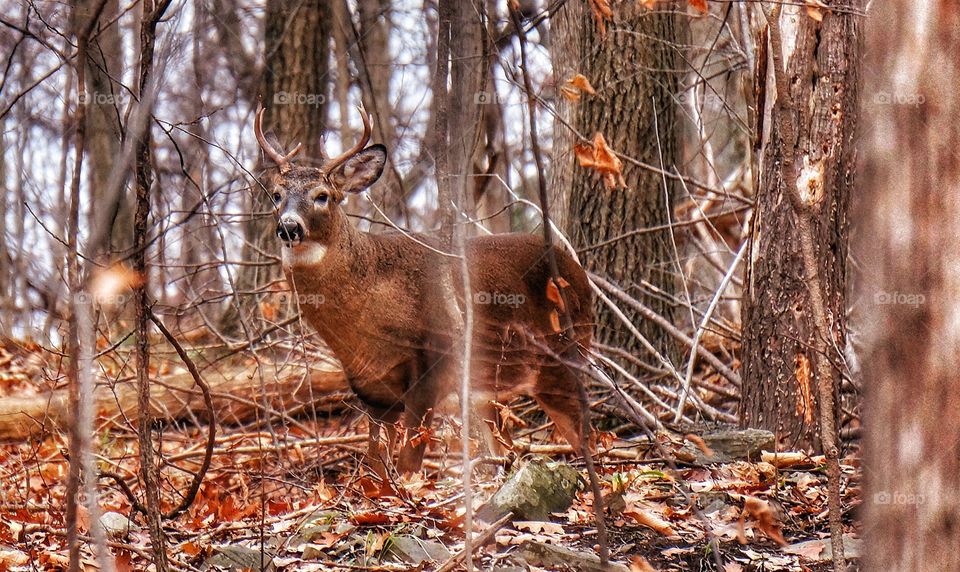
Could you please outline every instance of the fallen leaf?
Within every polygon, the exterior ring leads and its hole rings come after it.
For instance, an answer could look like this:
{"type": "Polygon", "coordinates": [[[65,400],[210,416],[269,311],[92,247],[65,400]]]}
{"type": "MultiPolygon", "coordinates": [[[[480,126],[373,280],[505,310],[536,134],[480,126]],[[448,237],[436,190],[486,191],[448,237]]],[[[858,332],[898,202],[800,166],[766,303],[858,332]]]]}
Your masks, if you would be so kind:
{"type": "Polygon", "coordinates": [[[782,546],[787,544],[782,534],[775,509],[769,502],[753,496],[749,496],[745,498],[744,507],[744,513],[757,521],[758,528],[767,536],[782,546]]]}
{"type": "Polygon", "coordinates": [[[631,507],[631,509],[623,512],[622,514],[633,519],[638,524],[649,527],[662,535],[669,537],[675,537],[676,533],[668,522],[662,519],[648,510],[637,507],[631,507]]]}
{"type": "Polygon", "coordinates": [[[647,559],[641,556],[636,556],[631,560],[630,567],[630,572],[656,572],[656,568],[651,565],[647,559]]]}
{"type": "Polygon", "coordinates": [[[714,453],[712,450],[700,436],[693,434],[687,434],[684,438],[696,445],[706,457],[713,457],[714,453]]]}

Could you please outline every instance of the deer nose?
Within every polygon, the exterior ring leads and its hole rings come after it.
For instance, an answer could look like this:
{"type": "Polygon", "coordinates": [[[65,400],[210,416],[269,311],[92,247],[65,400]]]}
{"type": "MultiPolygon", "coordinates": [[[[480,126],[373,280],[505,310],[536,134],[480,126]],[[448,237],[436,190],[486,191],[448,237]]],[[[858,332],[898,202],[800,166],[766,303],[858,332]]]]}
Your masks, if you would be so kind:
{"type": "Polygon", "coordinates": [[[299,221],[293,218],[283,217],[278,223],[276,231],[278,237],[285,242],[290,243],[298,243],[302,241],[304,237],[304,232],[303,227],[299,221]]]}

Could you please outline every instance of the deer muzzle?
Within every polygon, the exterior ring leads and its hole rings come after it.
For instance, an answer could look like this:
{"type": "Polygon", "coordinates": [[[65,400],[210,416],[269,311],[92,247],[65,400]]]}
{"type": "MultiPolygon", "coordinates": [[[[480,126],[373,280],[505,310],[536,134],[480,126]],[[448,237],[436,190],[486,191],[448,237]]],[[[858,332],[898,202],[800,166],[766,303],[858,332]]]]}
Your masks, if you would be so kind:
{"type": "Polygon", "coordinates": [[[288,245],[299,244],[304,238],[305,233],[302,221],[299,217],[286,214],[279,219],[276,230],[277,236],[288,245]]]}

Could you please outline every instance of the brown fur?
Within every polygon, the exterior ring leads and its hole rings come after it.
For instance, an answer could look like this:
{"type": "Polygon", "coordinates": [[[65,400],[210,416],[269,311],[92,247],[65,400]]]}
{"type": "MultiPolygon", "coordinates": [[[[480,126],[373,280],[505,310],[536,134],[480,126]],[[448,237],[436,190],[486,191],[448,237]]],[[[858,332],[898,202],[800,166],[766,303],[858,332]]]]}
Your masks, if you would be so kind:
{"type": "MultiPolygon", "coordinates": [[[[440,255],[418,241],[434,246],[434,240],[417,234],[413,238],[400,233],[368,234],[355,229],[340,206],[345,190],[360,192],[378,178],[386,156],[382,146],[372,146],[357,154],[329,176],[316,169],[295,166],[283,175],[276,174],[268,180],[267,192],[278,195],[278,220],[303,224],[302,242],[283,246],[286,273],[299,299],[301,312],[341,362],[352,389],[372,414],[370,455],[379,456],[379,424],[401,420],[408,433],[431,423],[431,414],[440,401],[457,390],[456,365],[461,356],[451,354],[451,328],[437,318],[437,309],[443,307],[439,284],[440,255]],[[326,194],[326,203],[316,200],[326,194]]],[[[554,332],[550,315],[558,306],[546,296],[550,273],[543,240],[528,234],[505,234],[469,239],[467,253],[475,315],[471,368],[472,392],[482,419],[496,421],[492,399],[503,403],[519,393],[532,396],[552,419],[563,437],[578,449],[582,440],[582,413],[575,371],[554,359],[559,355],[579,355],[589,349],[592,335],[591,292],[584,271],[567,253],[556,251],[560,275],[569,285],[564,291],[575,328],[572,340],[554,332]]],[[[397,468],[404,472],[419,470],[425,444],[404,443],[397,468]]]]}

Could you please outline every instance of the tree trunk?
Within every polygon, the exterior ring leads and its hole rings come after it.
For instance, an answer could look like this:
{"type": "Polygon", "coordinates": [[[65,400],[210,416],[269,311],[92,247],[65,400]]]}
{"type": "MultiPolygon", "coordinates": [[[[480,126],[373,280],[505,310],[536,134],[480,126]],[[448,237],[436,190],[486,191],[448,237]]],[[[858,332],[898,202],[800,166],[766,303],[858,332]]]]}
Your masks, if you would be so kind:
{"type": "Polygon", "coordinates": [[[861,53],[858,17],[849,13],[859,0],[850,0],[834,6],[839,9],[824,13],[822,23],[810,17],[805,7],[784,5],[779,19],[782,32],[782,66],[791,93],[781,95],[794,103],[792,143],[785,140],[784,118],[775,113],[774,41],[767,42],[757,64],[761,70],[760,109],[757,205],[752,222],[744,291],[742,326],[743,359],[740,416],[742,426],[772,430],[784,447],[820,451],[819,416],[814,364],[821,358],[840,365],[846,340],[846,269],[848,238],[848,208],[855,166],[852,142],[857,120],[858,75],[856,63],[861,53]],[[812,207],[811,230],[817,249],[815,253],[831,338],[825,342],[830,354],[816,356],[816,331],[805,274],[797,218],[790,196],[801,183],[805,192],[823,193],[812,207]]]}
{"type": "MultiPolygon", "coordinates": [[[[290,150],[299,142],[304,146],[297,160],[302,163],[321,162],[323,155],[322,136],[326,126],[326,103],[329,96],[330,15],[328,3],[322,0],[270,0],[265,16],[263,81],[261,91],[266,112],[264,116],[264,131],[277,133],[281,149],[290,150]]],[[[279,241],[275,238],[272,200],[258,183],[252,185],[251,218],[246,224],[243,260],[249,264],[240,267],[237,282],[240,317],[235,307],[225,312],[221,324],[224,331],[234,335],[240,332],[240,320],[248,320],[258,309],[258,296],[250,294],[282,276],[279,265],[271,262],[269,255],[279,259],[279,241]]]]}
{"type": "Polygon", "coordinates": [[[863,174],[863,200],[858,202],[858,257],[871,274],[862,277],[864,364],[863,372],[869,430],[866,437],[867,485],[865,522],[867,535],[866,570],[960,570],[960,494],[960,417],[957,413],[957,365],[960,359],[956,296],[960,289],[960,248],[957,241],[960,231],[960,157],[957,153],[960,73],[960,5],[947,2],[888,2],[876,4],[868,20],[868,57],[864,109],[874,127],[865,137],[867,157],[863,174]]]}
{"type": "MultiPolygon", "coordinates": [[[[129,105],[129,96],[119,83],[123,69],[121,36],[118,23],[113,20],[118,16],[119,0],[107,0],[99,18],[99,24],[91,39],[86,66],[86,96],[89,102],[86,118],[87,146],[89,153],[88,183],[93,203],[111,210],[109,237],[109,242],[105,250],[111,253],[126,252],[133,244],[133,213],[131,197],[125,192],[119,193],[113,204],[105,204],[106,200],[102,195],[109,187],[108,180],[119,152],[122,136],[120,120],[129,105]]],[[[92,10],[99,4],[99,0],[78,0],[74,15],[81,21],[87,20],[92,10]]]]}
{"type": "MultiPolygon", "coordinates": [[[[624,161],[623,173],[627,188],[608,189],[596,173],[576,165],[572,146],[578,141],[567,124],[588,138],[600,132],[613,150],[634,159],[669,170],[673,169],[676,145],[676,124],[673,98],[678,80],[675,46],[678,26],[674,12],[666,10],[650,11],[637,2],[618,4],[615,19],[607,22],[605,38],[584,1],[568,1],[552,18],[550,35],[555,79],[558,87],[579,73],[585,75],[597,92],[595,96],[585,95],[577,103],[558,97],[559,114],[554,130],[552,186],[556,213],[567,212],[562,223],[576,248],[587,247],[639,228],[666,224],[671,216],[673,185],[668,178],[666,190],[661,175],[624,161]]],[[[603,275],[668,319],[674,314],[672,305],[664,300],[677,290],[670,234],[660,232],[635,235],[586,252],[580,259],[588,270],[603,275]],[[641,283],[648,282],[664,293],[655,294],[641,283]]],[[[621,348],[634,355],[643,356],[646,350],[609,309],[598,300],[596,338],[600,343],[621,348]]],[[[622,310],[659,351],[674,355],[673,344],[662,330],[627,307],[622,310]]],[[[629,370],[640,373],[634,364],[623,364],[629,370]]]]}

